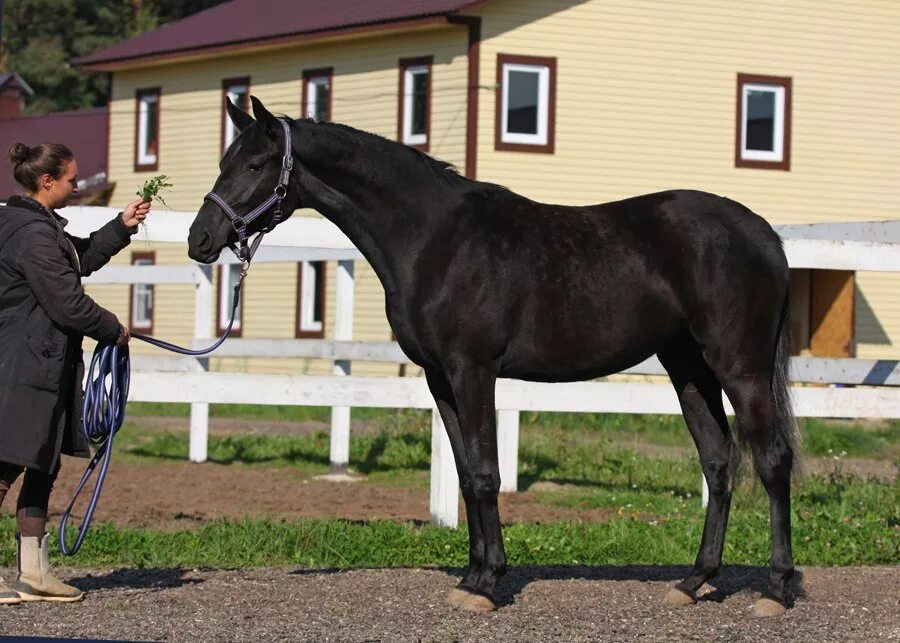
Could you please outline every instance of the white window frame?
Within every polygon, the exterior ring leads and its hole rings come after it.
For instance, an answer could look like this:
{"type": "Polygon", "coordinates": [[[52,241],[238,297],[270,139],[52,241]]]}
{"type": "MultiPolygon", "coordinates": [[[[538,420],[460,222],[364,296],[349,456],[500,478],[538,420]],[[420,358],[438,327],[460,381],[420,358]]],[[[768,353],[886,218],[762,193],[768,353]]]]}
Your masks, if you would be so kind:
{"type": "MultiPolygon", "coordinates": [[[[403,143],[410,145],[424,145],[428,143],[427,121],[426,124],[426,132],[419,134],[412,134],[414,99],[414,76],[419,75],[426,75],[426,82],[431,81],[427,77],[429,73],[429,65],[412,65],[404,69],[404,92],[403,143]]],[[[428,93],[427,90],[425,95],[426,105],[426,115],[427,113],[427,107],[428,93]]]]}
{"type": "MultiPolygon", "coordinates": [[[[324,85],[329,87],[330,83],[330,77],[326,75],[312,76],[306,79],[306,95],[305,118],[316,119],[315,108],[318,98],[319,88],[324,85]]],[[[327,116],[330,118],[330,114],[327,116]]]]}
{"type": "MultiPolygon", "coordinates": [[[[152,328],[153,316],[153,285],[145,283],[134,283],[132,291],[132,312],[131,327],[135,329],[148,329],[152,328]],[[146,297],[149,301],[149,307],[150,314],[147,319],[138,319],[138,312],[141,308],[138,303],[142,296],[146,297]]],[[[149,257],[139,257],[132,260],[132,265],[154,265],[154,260],[149,257]]]]}
{"type": "Polygon", "coordinates": [[[533,65],[517,63],[504,63],[502,80],[501,143],[539,145],[544,146],[548,144],[549,112],[550,67],[543,65],[533,65]],[[509,76],[510,71],[533,73],[537,73],[539,77],[538,88],[538,134],[528,134],[508,132],[509,76]]]}
{"type": "MultiPolygon", "coordinates": [[[[310,261],[302,261],[300,290],[299,297],[298,331],[302,333],[321,333],[324,328],[324,319],[316,321],[313,317],[317,300],[321,297],[321,293],[316,292],[317,277],[316,270],[310,261]]],[[[320,271],[324,266],[324,262],[318,262],[320,271]]]]}
{"type": "Polygon", "coordinates": [[[138,165],[153,165],[157,163],[157,153],[150,153],[148,137],[149,103],[155,103],[157,110],[157,145],[159,145],[159,123],[161,119],[159,117],[159,94],[147,94],[140,97],[139,106],[138,129],[138,165]]]}
{"type": "MultiPolygon", "coordinates": [[[[219,306],[217,326],[220,331],[224,331],[227,327],[230,320],[231,309],[233,302],[233,284],[231,280],[232,272],[239,276],[242,266],[239,264],[222,264],[220,272],[219,295],[219,306]]],[[[244,303],[242,296],[235,314],[235,318],[232,327],[233,330],[241,330],[242,324],[242,310],[244,303]]]]}
{"type": "MultiPolygon", "coordinates": [[[[224,149],[227,149],[238,136],[239,132],[230,118],[226,113],[224,118],[225,122],[224,149]]],[[[247,84],[242,83],[229,86],[226,91],[227,96],[230,101],[243,109],[243,105],[239,104],[237,99],[238,93],[242,91],[245,95],[249,92],[249,88],[247,84]]]]}
{"type": "Polygon", "coordinates": [[[743,83],[741,91],[742,109],[741,138],[741,159],[751,161],[782,162],[784,158],[785,97],[786,93],[784,85],[755,83],[743,83]],[[775,109],[773,134],[774,138],[773,151],[755,150],[747,149],[747,126],[749,118],[749,95],[751,91],[763,91],[775,94],[775,109]]]}

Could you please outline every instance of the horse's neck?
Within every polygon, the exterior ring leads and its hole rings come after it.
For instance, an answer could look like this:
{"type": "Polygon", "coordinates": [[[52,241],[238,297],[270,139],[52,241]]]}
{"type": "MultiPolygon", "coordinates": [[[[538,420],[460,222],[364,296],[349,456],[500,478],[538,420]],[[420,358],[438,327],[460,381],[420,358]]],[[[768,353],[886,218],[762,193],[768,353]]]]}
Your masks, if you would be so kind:
{"type": "Polygon", "coordinates": [[[320,126],[306,125],[315,129],[307,135],[299,133],[302,143],[294,149],[301,163],[300,183],[309,204],[341,229],[372,265],[389,295],[402,287],[406,272],[402,269],[421,246],[439,229],[447,204],[433,183],[424,176],[427,170],[422,163],[422,178],[391,169],[390,149],[367,149],[356,141],[337,140],[320,126]],[[335,145],[345,145],[344,149],[336,150],[335,145]]]}

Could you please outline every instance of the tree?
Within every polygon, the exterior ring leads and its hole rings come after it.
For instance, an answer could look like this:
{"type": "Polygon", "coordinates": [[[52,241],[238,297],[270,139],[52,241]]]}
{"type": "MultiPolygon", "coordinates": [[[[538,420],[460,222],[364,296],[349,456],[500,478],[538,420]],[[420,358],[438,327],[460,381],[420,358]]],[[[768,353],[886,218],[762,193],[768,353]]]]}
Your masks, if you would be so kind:
{"type": "Polygon", "coordinates": [[[55,111],[105,105],[108,100],[110,80],[109,74],[87,72],[71,67],[69,61],[75,57],[88,54],[153,29],[166,22],[179,19],[218,4],[224,0],[66,0],[6,0],[0,3],[3,13],[0,41],[0,71],[14,71],[23,77],[35,91],[35,95],[25,105],[25,114],[42,114],[55,111]]]}

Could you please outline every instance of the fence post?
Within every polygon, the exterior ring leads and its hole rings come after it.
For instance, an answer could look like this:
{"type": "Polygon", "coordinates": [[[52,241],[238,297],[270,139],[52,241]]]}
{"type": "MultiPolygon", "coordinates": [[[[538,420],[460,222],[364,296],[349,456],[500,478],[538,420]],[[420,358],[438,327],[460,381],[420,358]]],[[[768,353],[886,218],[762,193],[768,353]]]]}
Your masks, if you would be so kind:
{"type": "Polygon", "coordinates": [[[432,522],[439,526],[454,527],[458,525],[459,480],[448,436],[437,408],[432,410],[432,418],[431,482],[430,487],[430,510],[432,522]]]}
{"type": "MultiPolygon", "coordinates": [[[[336,279],[335,341],[352,340],[354,311],[354,260],[340,260],[338,264],[336,279]]],[[[340,475],[346,473],[349,461],[350,407],[332,407],[331,418],[330,449],[330,475],[340,475]]],[[[337,376],[348,376],[351,372],[351,362],[347,360],[335,360],[333,372],[337,376]]]]}
{"type": "Polygon", "coordinates": [[[519,410],[498,410],[497,415],[497,437],[500,480],[500,492],[517,492],[517,466],[518,454],[520,415],[519,410]]]}
{"type": "MultiPolygon", "coordinates": [[[[207,265],[196,265],[195,312],[194,339],[210,339],[212,335],[212,318],[214,302],[212,280],[212,267],[207,265]]],[[[207,461],[208,451],[208,427],[209,403],[192,403],[190,417],[189,461],[200,463],[207,461]]],[[[210,361],[206,358],[196,360],[203,370],[208,370],[210,361]]]]}

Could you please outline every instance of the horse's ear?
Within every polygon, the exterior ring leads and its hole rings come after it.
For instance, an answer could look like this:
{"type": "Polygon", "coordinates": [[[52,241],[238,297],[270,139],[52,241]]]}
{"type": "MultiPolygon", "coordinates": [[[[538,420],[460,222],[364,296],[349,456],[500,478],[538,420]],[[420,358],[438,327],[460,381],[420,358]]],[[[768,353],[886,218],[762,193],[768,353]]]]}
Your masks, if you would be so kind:
{"type": "Polygon", "coordinates": [[[261,122],[265,127],[266,131],[273,136],[280,130],[278,123],[278,119],[266,109],[262,102],[254,96],[250,96],[254,115],[257,121],[261,122]]]}
{"type": "Polygon", "coordinates": [[[242,131],[247,127],[254,122],[253,117],[234,104],[227,95],[225,99],[226,105],[226,110],[229,117],[238,131],[242,131]]]}

